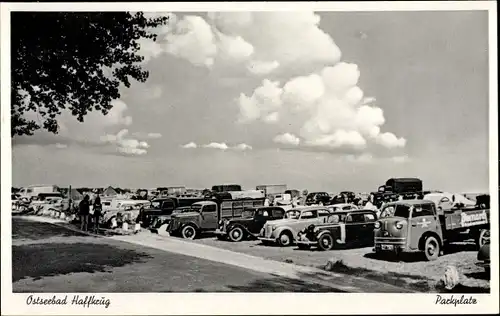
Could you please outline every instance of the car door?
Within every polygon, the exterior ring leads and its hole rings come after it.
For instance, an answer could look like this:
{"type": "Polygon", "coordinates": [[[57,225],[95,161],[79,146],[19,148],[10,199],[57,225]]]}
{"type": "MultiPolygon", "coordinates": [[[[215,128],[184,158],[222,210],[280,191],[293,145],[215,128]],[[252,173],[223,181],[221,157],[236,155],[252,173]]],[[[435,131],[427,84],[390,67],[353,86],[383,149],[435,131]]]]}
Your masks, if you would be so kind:
{"type": "Polygon", "coordinates": [[[374,237],[374,224],[376,220],[375,214],[373,213],[364,213],[364,222],[360,230],[360,238],[364,245],[365,244],[369,244],[373,243],[374,237]]]}
{"type": "Polygon", "coordinates": [[[201,224],[202,228],[208,230],[215,230],[217,227],[217,206],[215,205],[204,205],[202,209],[201,215],[202,219],[201,224]]]}
{"type": "Polygon", "coordinates": [[[363,225],[365,220],[364,218],[364,214],[360,213],[349,213],[345,219],[346,243],[358,243],[362,239],[363,231],[363,225]]]}
{"type": "Polygon", "coordinates": [[[411,243],[410,248],[414,249],[418,249],[418,242],[423,234],[428,231],[439,231],[439,222],[437,216],[434,211],[434,204],[425,204],[421,205],[415,205],[411,208],[410,217],[409,221],[410,223],[409,227],[410,231],[408,235],[411,236],[411,243]]]}
{"type": "Polygon", "coordinates": [[[269,214],[272,211],[269,209],[260,209],[255,211],[254,219],[248,223],[247,228],[252,234],[258,234],[264,225],[270,217],[269,214]]]}

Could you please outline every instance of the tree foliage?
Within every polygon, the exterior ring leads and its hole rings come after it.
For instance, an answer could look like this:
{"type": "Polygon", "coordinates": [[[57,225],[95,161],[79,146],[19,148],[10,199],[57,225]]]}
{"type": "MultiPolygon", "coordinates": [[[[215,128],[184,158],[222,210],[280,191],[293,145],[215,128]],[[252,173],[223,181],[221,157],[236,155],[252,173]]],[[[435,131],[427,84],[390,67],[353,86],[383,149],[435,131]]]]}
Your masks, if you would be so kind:
{"type": "Polygon", "coordinates": [[[42,129],[57,134],[59,127],[57,120],[62,111],[68,111],[82,123],[87,113],[94,110],[99,111],[106,115],[112,107],[111,101],[120,97],[120,83],[129,88],[131,78],[144,83],[148,77],[148,72],[142,69],[140,64],[144,58],[138,54],[140,38],[156,41],[156,35],[152,32],[152,28],[166,24],[169,17],[146,18],[142,12],[135,13],[123,12],[13,12],[11,16],[11,95],[12,99],[11,120],[12,135],[32,135],[37,130],[42,129]],[[28,112],[36,114],[37,119],[31,119],[26,116],[28,112]]]}

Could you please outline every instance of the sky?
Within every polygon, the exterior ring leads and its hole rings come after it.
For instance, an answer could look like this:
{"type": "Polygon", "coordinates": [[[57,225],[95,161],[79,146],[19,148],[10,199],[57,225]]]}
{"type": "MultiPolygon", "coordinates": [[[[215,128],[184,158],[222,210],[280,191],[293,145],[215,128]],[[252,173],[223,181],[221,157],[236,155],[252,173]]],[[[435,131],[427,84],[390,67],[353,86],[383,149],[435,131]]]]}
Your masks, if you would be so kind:
{"type": "Polygon", "coordinates": [[[134,82],[130,89],[122,88],[121,97],[107,116],[93,112],[81,123],[66,113],[60,118],[61,132],[56,136],[42,132],[30,137],[14,137],[12,150],[13,186],[48,184],[103,187],[109,185],[132,188],[177,185],[199,188],[225,183],[241,184],[246,190],[262,184],[286,184],[291,188],[337,192],[342,190],[373,191],[391,177],[420,177],[425,188],[456,192],[486,192],[489,186],[488,157],[488,30],[487,11],[353,12],[301,12],[155,13],[170,15],[169,25],[155,30],[159,42],[141,41],[141,54],[146,58],[142,66],[151,73],[147,83],[134,82]]]}

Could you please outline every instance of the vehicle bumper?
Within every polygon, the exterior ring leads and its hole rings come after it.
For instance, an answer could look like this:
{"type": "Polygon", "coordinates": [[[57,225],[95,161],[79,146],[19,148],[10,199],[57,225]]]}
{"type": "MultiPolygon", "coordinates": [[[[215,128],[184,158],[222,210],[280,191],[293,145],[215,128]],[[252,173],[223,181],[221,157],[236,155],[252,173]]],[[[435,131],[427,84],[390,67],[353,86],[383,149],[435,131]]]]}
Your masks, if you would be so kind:
{"type": "Polygon", "coordinates": [[[486,262],[480,261],[478,262],[476,262],[476,266],[481,267],[485,269],[489,269],[490,267],[490,262],[486,262]]]}
{"type": "Polygon", "coordinates": [[[276,242],[276,238],[269,237],[265,237],[259,236],[258,239],[262,241],[275,242],[276,242]]]}
{"type": "Polygon", "coordinates": [[[392,252],[390,251],[399,252],[403,252],[407,251],[406,242],[406,238],[402,237],[375,237],[374,240],[374,249],[376,252],[383,251],[387,251],[392,252]]]}
{"type": "Polygon", "coordinates": [[[225,231],[220,229],[216,229],[214,233],[214,234],[224,236],[228,235],[229,234],[225,231]]]}

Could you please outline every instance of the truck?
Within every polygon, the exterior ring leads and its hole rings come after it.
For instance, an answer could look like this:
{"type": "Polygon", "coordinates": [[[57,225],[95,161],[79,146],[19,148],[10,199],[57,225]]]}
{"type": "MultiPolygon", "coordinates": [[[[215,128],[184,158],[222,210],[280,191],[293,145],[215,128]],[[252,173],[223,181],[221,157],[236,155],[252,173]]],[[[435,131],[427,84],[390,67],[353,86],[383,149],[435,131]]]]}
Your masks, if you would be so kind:
{"type": "Polygon", "coordinates": [[[38,197],[39,194],[46,194],[59,193],[60,191],[58,186],[54,185],[33,185],[22,188],[18,193],[20,199],[26,199],[30,200],[35,197],[38,197]]]}
{"type": "Polygon", "coordinates": [[[141,222],[143,227],[150,227],[158,217],[163,219],[168,218],[172,214],[174,210],[178,208],[190,206],[195,203],[203,200],[203,198],[185,198],[165,197],[157,198],[152,200],[149,207],[145,207],[140,210],[138,221],[141,222]]]}
{"type": "Polygon", "coordinates": [[[179,214],[172,215],[169,223],[166,229],[171,236],[179,236],[186,239],[194,239],[204,232],[215,232],[218,227],[225,219],[229,219],[241,217],[242,213],[245,208],[264,206],[264,197],[257,199],[216,200],[218,199],[207,200],[194,203],[191,207],[191,212],[186,212],[179,214]]]}
{"type": "Polygon", "coordinates": [[[264,191],[265,196],[269,195],[282,194],[287,190],[287,185],[285,184],[282,184],[278,185],[260,185],[256,186],[256,190],[259,190],[264,191]]]}
{"type": "Polygon", "coordinates": [[[434,201],[426,200],[401,200],[384,206],[377,221],[374,226],[374,252],[381,254],[389,252],[397,255],[404,252],[423,252],[427,261],[436,260],[448,247],[451,242],[463,241],[473,239],[479,248],[490,241],[490,222],[489,209],[474,207],[453,208],[448,210],[438,209],[434,201]]]}
{"type": "Polygon", "coordinates": [[[374,197],[374,203],[378,208],[384,203],[396,201],[401,195],[405,199],[414,199],[415,197],[422,198],[423,196],[423,183],[421,179],[415,178],[391,178],[386,181],[385,185],[379,186],[377,192],[370,192],[374,197]]]}

